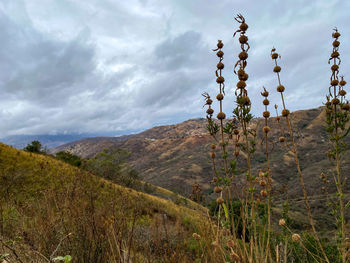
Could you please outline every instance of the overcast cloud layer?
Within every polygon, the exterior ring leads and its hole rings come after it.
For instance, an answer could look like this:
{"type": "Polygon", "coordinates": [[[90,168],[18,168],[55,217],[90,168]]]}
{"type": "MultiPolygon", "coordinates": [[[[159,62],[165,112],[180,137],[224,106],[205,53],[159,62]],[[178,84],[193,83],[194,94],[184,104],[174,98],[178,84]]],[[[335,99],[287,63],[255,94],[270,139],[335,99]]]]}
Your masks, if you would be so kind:
{"type": "Polygon", "coordinates": [[[245,16],[250,27],[247,33],[251,47],[247,70],[249,74],[248,91],[252,99],[255,115],[259,116],[261,101],[260,92],[263,86],[270,90],[273,103],[280,103],[276,90],[276,76],[272,73],[273,63],[270,57],[270,49],[275,46],[281,54],[282,80],[286,87],[287,106],[292,110],[318,107],[324,102],[330,74],[328,59],[331,49],[331,31],[336,25],[342,34],[340,51],[342,59],[341,72],[350,80],[350,35],[349,18],[350,2],[338,0],[313,1],[305,0],[264,1],[230,0],[213,1],[205,0],[132,0],[124,1],[102,0],[27,0],[12,0],[0,2],[0,137],[17,134],[95,133],[109,134],[146,129],[157,125],[174,123],[197,117],[204,117],[202,93],[206,91],[215,97],[217,90],[214,73],[217,59],[212,50],[220,38],[224,41],[226,92],[225,106],[227,113],[231,112],[235,82],[232,69],[239,49],[237,39],[231,39],[238,24],[232,18],[239,12],[245,16]]]}

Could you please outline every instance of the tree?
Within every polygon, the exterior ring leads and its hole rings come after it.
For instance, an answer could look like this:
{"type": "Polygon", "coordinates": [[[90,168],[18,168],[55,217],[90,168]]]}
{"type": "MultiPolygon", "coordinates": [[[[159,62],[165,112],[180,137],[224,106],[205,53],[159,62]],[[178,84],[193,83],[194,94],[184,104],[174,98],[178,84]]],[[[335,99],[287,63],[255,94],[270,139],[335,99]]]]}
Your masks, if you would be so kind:
{"type": "Polygon", "coordinates": [[[39,153],[44,153],[44,151],[42,151],[42,145],[39,140],[35,140],[30,143],[32,144],[29,144],[23,149],[28,152],[39,153]]]}
{"type": "Polygon", "coordinates": [[[62,161],[70,164],[74,166],[80,167],[82,163],[82,159],[78,156],[68,152],[64,151],[61,151],[56,153],[56,158],[62,161]]]}

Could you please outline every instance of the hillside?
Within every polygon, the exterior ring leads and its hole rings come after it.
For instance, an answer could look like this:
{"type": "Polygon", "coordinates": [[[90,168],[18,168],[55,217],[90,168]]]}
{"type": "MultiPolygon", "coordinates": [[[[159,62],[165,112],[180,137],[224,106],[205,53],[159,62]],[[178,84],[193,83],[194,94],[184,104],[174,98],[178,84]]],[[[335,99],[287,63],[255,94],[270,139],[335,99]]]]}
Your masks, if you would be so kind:
{"type": "MultiPolygon", "coordinates": [[[[33,154],[18,150],[0,143],[0,256],[5,254],[9,262],[46,262],[57,256],[71,255],[74,262],[110,262],[121,257],[129,257],[135,262],[152,261],[158,259],[168,262],[193,262],[198,254],[198,247],[191,236],[193,232],[210,235],[205,218],[206,210],[198,205],[188,205],[194,210],[167,200],[119,186],[85,172],[48,156],[33,154]]],[[[165,195],[170,194],[167,190],[157,189],[165,195]]]]}

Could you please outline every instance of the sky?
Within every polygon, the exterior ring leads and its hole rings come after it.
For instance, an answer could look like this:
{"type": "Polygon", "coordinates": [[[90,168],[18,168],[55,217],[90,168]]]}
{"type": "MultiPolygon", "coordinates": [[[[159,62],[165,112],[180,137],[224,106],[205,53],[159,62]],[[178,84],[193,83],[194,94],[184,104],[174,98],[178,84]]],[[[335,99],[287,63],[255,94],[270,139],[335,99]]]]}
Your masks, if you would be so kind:
{"type": "Polygon", "coordinates": [[[8,1],[0,0],[0,137],[22,134],[77,134],[82,133],[115,135],[147,129],[158,125],[178,123],[191,118],[205,117],[204,101],[201,93],[208,92],[214,99],[218,91],[215,74],[217,58],[213,51],[219,38],[223,41],[226,93],[224,108],[227,116],[232,116],[236,78],[232,71],[239,52],[238,39],[232,37],[239,24],[233,20],[236,14],[243,13],[249,26],[247,33],[251,47],[246,70],[250,77],[246,84],[252,103],[253,116],[260,117],[263,106],[260,93],[264,85],[270,92],[271,105],[280,104],[276,76],[272,71],[274,65],[269,53],[274,46],[281,55],[281,78],[284,85],[287,107],[291,110],[307,109],[321,106],[325,100],[330,76],[330,68],[327,62],[332,49],[332,30],[336,25],[342,35],[340,50],[342,61],[340,70],[346,80],[350,70],[350,34],[349,19],[350,1],[338,0],[282,0],[254,0],[127,0],[14,0],[8,1]]]}

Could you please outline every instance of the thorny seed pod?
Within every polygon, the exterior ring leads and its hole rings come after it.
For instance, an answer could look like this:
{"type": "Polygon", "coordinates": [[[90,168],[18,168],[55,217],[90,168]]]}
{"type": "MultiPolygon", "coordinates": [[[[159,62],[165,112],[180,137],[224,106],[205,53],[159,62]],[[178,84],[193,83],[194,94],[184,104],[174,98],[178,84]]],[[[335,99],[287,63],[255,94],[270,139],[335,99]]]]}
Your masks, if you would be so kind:
{"type": "Polygon", "coordinates": [[[299,242],[301,239],[300,235],[295,233],[292,235],[292,241],[295,242],[299,242]]]}
{"type": "Polygon", "coordinates": [[[236,246],[234,241],[231,239],[230,238],[227,242],[227,247],[231,248],[235,248],[235,246],[236,246]]]}
{"type": "Polygon", "coordinates": [[[222,56],[223,58],[224,52],[220,50],[216,53],[217,55],[217,56],[221,58],[222,56]]]}
{"type": "Polygon", "coordinates": [[[333,79],[330,84],[332,85],[330,86],[337,86],[339,82],[337,79],[333,79]]]}
{"type": "Polygon", "coordinates": [[[339,68],[339,66],[335,64],[334,63],[331,67],[332,72],[333,71],[337,71],[339,68]]]}
{"type": "Polygon", "coordinates": [[[261,95],[264,97],[268,97],[269,96],[269,92],[267,90],[263,90],[265,91],[261,92],[261,95]]]}
{"type": "Polygon", "coordinates": [[[201,238],[199,234],[195,233],[194,232],[192,236],[195,240],[200,241],[201,238]]]}
{"type": "Polygon", "coordinates": [[[221,120],[225,119],[226,117],[225,113],[223,112],[219,112],[217,116],[218,119],[221,120]]]}
{"type": "Polygon", "coordinates": [[[285,138],[286,137],[282,136],[279,138],[279,142],[283,143],[284,141],[285,143],[285,138]]]}
{"type": "Polygon", "coordinates": [[[216,155],[214,152],[211,152],[210,155],[210,157],[214,159],[216,155]]]}
{"type": "Polygon", "coordinates": [[[238,76],[241,77],[239,76],[244,76],[246,74],[244,70],[245,69],[240,68],[237,72],[238,76]]]}
{"type": "Polygon", "coordinates": [[[266,187],[266,181],[265,180],[261,180],[260,182],[260,186],[264,187],[265,185],[266,187]]]}
{"type": "Polygon", "coordinates": [[[221,70],[224,69],[224,64],[221,62],[220,61],[217,65],[217,69],[221,70]]]}
{"type": "Polygon", "coordinates": [[[342,35],[337,31],[335,32],[333,32],[332,35],[333,38],[338,38],[342,35]]]}
{"type": "Polygon", "coordinates": [[[342,79],[339,83],[340,86],[345,86],[347,83],[343,78],[342,79]]]}
{"type": "Polygon", "coordinates": [[[248,96],[243,96],[242,99],[244,103],[244,105],[248,106],[249,104],[250,106],[250,100],[248,96]]]}
{"type": "Polygon", "coordinates": [[[340,90],[339,93],[340,96],[345,96],[346,95],[346,91],[344,90],[340,90]]]}
{"type": "Polygon", "coordinates": [[[211,149],[214,149],[212,150],[216,149],[216,145],[215,144],[211,144],[211,149]]]}
{"type": "Polygon", "coordinates": [[[211,105],[213,101],[209,98],[206,100],[206,105],[211,105]]]}
{"type": "Polygon", "coordinates": [[[212,108],[208,108],[210,109],[207,109],[206,113],[210,115],[214,113],[214,110],[212,108]]]}
{"type": "Polygon", "coordinates": [[[265,118],[269,118],[270,116],[270,112],[268,111],[264,111],[263,114],[264,119],[265,118]]]}
{"type": "Polygon", "coordinates": [[[224,97],[222,93],[219,93],[216,97],[218,101],[219,101],[223,100],[224,97]]]}
{"type": "Polygon", "coordinates": [[[287,117],[290,113],[291,112],[287,109],[283,109],[282,111],[282,115],[283,117],[287,117]]]}
{"type": "Polygon", "coordinates": [[[264,126],[263,129],[264,133],[266,133],[270,132],[270,127],[266,126],[264,126]]]}
{"type": "Polygon", "coordinates": [[[224,77],[220,76],[216,79],[216,82],[220,84],[223,83],[224,83],[225,80],[224,77]]]}
{"type": "Polygon", "coordinates": [[[331,103],[334,105],[338,105],[340,102],[341,101],[337,98],[333,98],[335,99],[332,99],[331,103]]]}
{"type": "Polygon", "coordinates": [[[332,51],[331,58],[338,58],[339,56],[339,52],[335,51],[333,53],[332,51]]]}
{"type": "Polygon", "coordinates": [[[339,47],[340,43],[338,40],[336,40],[332,43],[333,45],[333,47],[339,47]]]}
{"type": "Polygon", "coordinates": [[[271,54],[272,59],[277,59],[279,55],[279,54],[274,52],[274,53],[271,54]]]}
{"type": "Polygon", "coordinates": [[[222,188],[218,186],[217,185],[214,189],[215,194],[216,193],[220,193],[222,190],[222,188]]]}
{"type": "Polygon", "coordinates": [[[267,193],[265,189],[264,189],[260,191],[260,194],[263,198],[267,197],[267,193]]]}
{"type": "Polygon", "coordinates": [[[280,120],[280,116],[277,116],[276,119],[278,122],[280,120]]]}
{"type": "Polygon", "coordinates": [[[284,220],[283,218],[279,220],[279,225],[281,226],[285,226],[286,224],[285,218],[284,220]]]}
{"type": "Polygon", "coordinates": [[[224,199],[222,197],[218,197],[216,200],[216,202],[220,205],[224,203],[224,199]]]}
{"type": "Polygon", "coordinates": [[[281,71],[281,67],[279,66],[275,66],[273,70],[275,73],[279,73],[281,71]]]}
{"type": "Polygon", "coordinates": [[[264,177],[264,174],[261,170],[259,173],[259,177],[262,178],[264,177]]]}
{"type": "Polygon", "coordinates": [[[238,129],[234,129],[234,131],[233,131],[235,135],[238,135],[239,134],[239,130],[238,129]]]}
{"type": "Polygon", "coordinates": [[[269,100],[268,99],[264,99],[263,101],[263,105],[268,106],[269,104],[269,100]]]}
{"type": "Polygon", "coordinates": [[[244,44],[248,41],[248,37],[244,35],[241,35],[239,38],[239,42],[242,44],[244,44]]]}
{"type": "Polygon", "coordinates": [[[223,45],[222,40],[218,40],[217,46],[219,49],[223,48],[224,44],[223,45]]]}
{"type": "Polygon", "coordinates": [[[280,85],[277,87],[277,91],[280,92],[284,92],[285,88],[283,85],[280,85]]]}
{"type": "Polygon", "coordinates": [[[240,80],[237,84],[237,88],[242,89],[243,89],[247,86],[246,85],[245,81],[240,80]]]}
{"type": "Polygon", "coordinates": [[[240,52],[238,56],[240,60],[246,60],[248,57],[248,53],[245,51],[241,51],[243,52],[240,52]]]}
{"type": "Polygon", "coordinates": [[[242,24],[241,22],[240,29],[242,31],[247,31],[248,27],[248,25],[247,24],[243,22],[242,24]]]}
{"type": "Polygon", "coordinates": [[[245,73],[246,74],[244,74],[240,76],[239,74],[238,78],[239,76],[239,80],[244,81],[248,80],[249,75],[245,73]]]}

